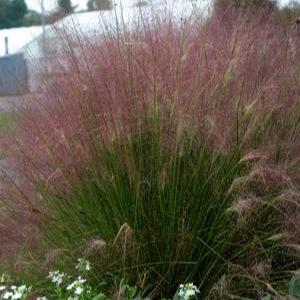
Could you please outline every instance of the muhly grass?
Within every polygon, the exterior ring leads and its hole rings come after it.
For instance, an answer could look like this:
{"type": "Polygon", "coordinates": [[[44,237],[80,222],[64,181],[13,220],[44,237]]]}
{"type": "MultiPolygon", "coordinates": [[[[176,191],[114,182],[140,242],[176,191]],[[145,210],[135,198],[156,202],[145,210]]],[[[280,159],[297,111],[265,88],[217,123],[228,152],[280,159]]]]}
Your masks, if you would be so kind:
{"type": "Polygon", "coordinates": [[[266,295],[285,295],[292,272],[299,268],[299,136],[300,130],[299,83],[299,62],[289,54],[287,43],[289,37],[263,10],[239,18],[238,11],[214,14],[203,24],[196,16],[179,24],[173,24],[172,19],[145,21],[135,30],[103,34],[99,40],[77,41],[84,57],[80,59],[67,52],[64,58],[71,66],[66,75],[48,83],[45,99],[24,113],[18,133],[9,142],[8,159],[23,177],[22,183],[16,186],[6,178],[1,198],[13,216],[14,224],[26,224],[34,229],[23,236],[24,243],[16,245],[13,258],[18,257],[18,264],[13,263],[11,269],[30,281],[54,267],[70,274],[76,257],[83,257],[92,263],[91,285],[96,287],[100,282],[106,282],[106,292],[112,297],[124,279],[139,290],[142,296],[157,298],[173,296],[180,284],[193,282],[200,291],[199,299],[230,299],[237,297],[252,299],[266,295]]]}

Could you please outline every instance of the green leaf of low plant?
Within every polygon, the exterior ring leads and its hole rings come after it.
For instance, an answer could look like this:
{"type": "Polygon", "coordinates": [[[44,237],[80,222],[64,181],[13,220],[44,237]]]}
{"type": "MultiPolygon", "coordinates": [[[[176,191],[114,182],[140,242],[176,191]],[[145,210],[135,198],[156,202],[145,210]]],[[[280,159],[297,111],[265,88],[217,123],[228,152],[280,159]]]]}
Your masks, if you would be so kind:
{"type": "Polygon", "coordinates": [[[103,300],[107,299],[105,295],[103,293],[99,293],[97,296],[93,297],[93,299],[91,300],[103,300]]]}
{"type": "Polygon", "coordinates": [[[289,284],[289,295],[291,296],[295,296],[300,298],[300,275],[296,275],[292,277],[289,284]]]}
{"type": "Polygon", "coordinates": [[[272,300],[271,294],[270,296],[269,294],[264,296],[260,299],[263,300],[272,300]]]}
{"type": "Polygon", "coordinates": [[[137,287],[134,286],[134,287],[127,285],[125,285],[127,295],[127,299],[130,300],[134,299],[135,295],[136,297],[137,291],[137,287]]]}

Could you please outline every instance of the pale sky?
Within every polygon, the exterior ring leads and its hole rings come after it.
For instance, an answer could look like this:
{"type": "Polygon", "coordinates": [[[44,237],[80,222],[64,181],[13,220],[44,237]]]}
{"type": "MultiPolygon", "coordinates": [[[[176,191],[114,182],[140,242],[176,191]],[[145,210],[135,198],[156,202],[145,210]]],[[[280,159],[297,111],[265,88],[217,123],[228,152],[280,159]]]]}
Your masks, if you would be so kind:
{"type": "MultiPolygon", "coordinates": [[[[29,8],[39,11],[40,11],[40,1],[42,0],[26,0],[26,2],[29,8]]],[[[72,0],[72,4],[74,5],[78,5],[78,8],[81,9],[86,9],[86,6],[87,0],[72,0]]],[[[44,0],[45,9],[47,10],[51,10],[55,5],[57,1],[58,0],[44,0]]],[[[290,0],[279,0],[278,2],[282,5],[284,5],[290,2],[290,0]]],[[[300,0],[295,0],[299,2],[300,2],[300,0]]]]}

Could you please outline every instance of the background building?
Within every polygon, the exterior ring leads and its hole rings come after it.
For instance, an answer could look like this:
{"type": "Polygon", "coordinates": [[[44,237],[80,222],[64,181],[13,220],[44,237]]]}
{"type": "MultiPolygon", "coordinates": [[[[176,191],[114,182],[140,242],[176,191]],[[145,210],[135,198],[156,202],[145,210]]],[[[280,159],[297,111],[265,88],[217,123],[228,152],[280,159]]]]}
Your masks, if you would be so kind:
{"type": "Polygon", "coordinates": [[[15,90],[16,94],[27,91],[34,92],[38,92],[43,84],[41,83],[45,77],[58,76],[62,72],[68,69],[64,56],[69,51],[78,56],[82,55],[85,47],[91,40],[101,38],[101,35],[109,32],[114,34],[125,27],[130,29],[141,23],[141,18],[151,18],[154,14],[165,15],[170,14],[175,17],[180,23],[194,11],[198,13],[200,12],[207,11],[209,0],[147,0],[115,0],[112,5],[112,9],[88,12],[74,13],[52,24],[45,27],[45,35],[41,26],[35,27],[20,28],[0,31],[0,67],[3,59],[5,67],[10,64],[13,72],[6,71],[10,68],[0,68],[0,77],[8,79],[4,82],[0,83],[0,97],[1,95],[1,90],[5,91],[3,84],[7,85],[8,80],[11,86],[14,86],[13,80],[18,79],[26,88],[19,90],[15,90]],[[14,56],[7,57],[5,46],[5,37],[8,37],[8,44],[9,54],[14,56]]]}

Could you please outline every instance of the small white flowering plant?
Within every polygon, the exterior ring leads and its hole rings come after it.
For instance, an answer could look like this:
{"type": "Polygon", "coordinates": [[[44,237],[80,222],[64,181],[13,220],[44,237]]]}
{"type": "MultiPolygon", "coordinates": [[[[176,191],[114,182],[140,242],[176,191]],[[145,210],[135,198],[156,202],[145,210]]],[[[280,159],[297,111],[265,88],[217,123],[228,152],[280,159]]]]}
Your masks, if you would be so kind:
{"type": "Polygon", "coordinates": [[[79,258],[77,262],[76,268],[79,272],[84,273],[91,271],[91,265],[89,261],[87,259],[83,258],[79,258]]]}
{"type": "Polygon", "coordinates": [[[58,287],[62,285],[64,283],[64,279],[65,279],[67,275],[64,273],[57,270],[55,271],[53,271],[49,272],[49,274],[47,278],[51,280],[53,284],[54,284],[58,287]]]}
{"type": "Polygon", "coordinates": [[[15,286],[17,285],[1,285],[0,288],[0,299],[2,299],[7,300],[5,299],[12,300],[25,300],[30,293],[31,291],[31,287],[27,287],[26,285],[15,286]]]}
{"type": "Polygon", "coordinates": [[[12,280],[8,274],[4,273],[5,274],[0,275],[0,299],[3,300],[1,299],[7,300],[5,299],[12,300],[25,300],[30,293],[32,288],[25,285],[24,284],[19,286],[15,285],[12,284],[12,280]]]}
{"type": "Polygon", "coordinates": [[[80,276],[78,276],[78,278],[71,283],[66,287],[67,293],[69,294],[69,298],[67,298],[71,300],[83,299],[88,299],[88,296],[92,294],[92,290],[90,286],[87,283],[86,279],[85,279],[80,276]]]}
{"type": "Polygon", "coordinates": [[[8,288],[8,284],[10,281],[10,277],[6,274],[2,274],[0,277],[0,299],[1,299],[3,294],[6,290],[8,288]]]}
{"type": "Polygon", "coordinates": [[[181,300],[188,300],[197,299],[197,294],[201,293],[200,292],[198,288],[192,283],[188,283],[186,284],[180,284],[179,289],[177,293],[177,298],[181,300]]]}
{"type": "Polygon", "coordinates": [[[51,289],[50,291],[51,297],[50,299],[61,300],[87,300],[92,299],[103,300],[107,298],[101,292],[100,294],[94,290],[92,288],[87,281],[83,274],[87,275],[87,274],[91,269],[91,265],[89,261],[83,258],[79,258],[76,265],[76,269],[81,274],[72,280],[70,276],[65,273],[58,271],[59,270],[49,272],[48,279],[55,285],[55,290],[51,289]]]}
{"type": "MultiPolygon", "coordinates": [[[[89,276],[88,272],[92,269],[90,262],[83,258],[79,258],[74,268],[78,271],[74,277],[59,270],[50,271],[47,277],[47,287],[44,291],[44,295],[39,295],[33,299],[40,300],[107,300],[109,299],[101,290],[92,288],[88,281],[89,276]]],[[[4,274],[0,276],[0,300],[26,300],[32,294],[37,294],[32,291],[32,287],[24,285],[16,286],[18,285],[13,285],[13,282],[8,275],[4,274]]],[[[121,284],[125,294],[126,294],[126,300],[141,299],[150,299],[148,298],[143,298],[138,295],[137,287],[128,285],[126,280],[122,280],[121,284]]]]}

